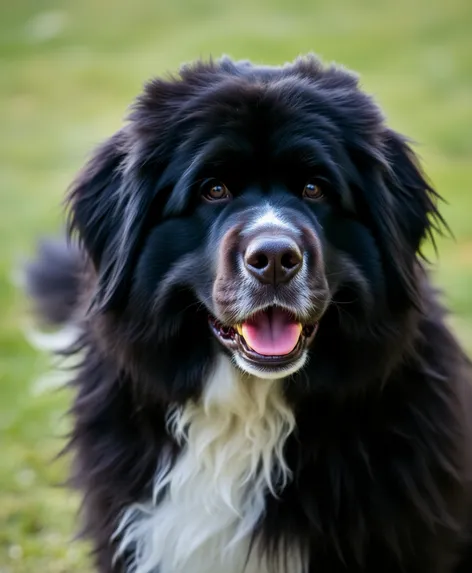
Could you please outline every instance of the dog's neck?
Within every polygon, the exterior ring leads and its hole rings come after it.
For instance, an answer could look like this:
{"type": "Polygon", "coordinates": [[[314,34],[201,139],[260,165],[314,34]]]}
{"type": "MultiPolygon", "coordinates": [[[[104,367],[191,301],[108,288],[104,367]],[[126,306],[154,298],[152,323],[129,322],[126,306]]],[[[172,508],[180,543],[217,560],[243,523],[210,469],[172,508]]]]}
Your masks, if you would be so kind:
{"type": "MultiPolygon", "coordinates": [[[[255,554],[257,542],[250,556],[248,553],[252,534],[265,509],[266,495],[276,495],[290,478],[290,471],[284,459],[284,444],[294,427],[294,415],[283,399],[281,380],[268,380],[258,379],[238,372],[226,356],[221,356],[205,387],[204,393],[198,402],[188,402],[185,407],[171,410],[169,417],[169,430],[182,446],[181,453],[173,465],[168,464],[166,459],[159,459],[160,467],[156,474],[153,502],[144,507],[131,507],[120,525],[121,551],[131,548],[134,558],[128,570],[137,573],[149,573],[158,568],[160,573],[190,572],[195,573],[223,571],[230,573],[250,572],[254,570],[265,573],[264,562],[255,554]]],[[[302,571],[301,557],[295,550],[291,571],[302,571]]]]}

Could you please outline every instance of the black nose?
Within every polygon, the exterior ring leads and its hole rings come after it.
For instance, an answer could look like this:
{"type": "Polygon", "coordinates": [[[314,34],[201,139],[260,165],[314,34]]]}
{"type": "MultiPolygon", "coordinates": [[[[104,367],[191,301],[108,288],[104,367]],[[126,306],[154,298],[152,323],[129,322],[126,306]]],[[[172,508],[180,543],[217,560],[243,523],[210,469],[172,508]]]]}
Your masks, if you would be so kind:
{"type": "Polygon", "coordinates": [[[295,276],[300,271],[303,261],[303,255],[300,249],[294,240],[289,237],[266,237],[254,238],[249,244],[244,254],[244,263],[247,270],[262,283],[276,285],[287,282],[295,276]]]}

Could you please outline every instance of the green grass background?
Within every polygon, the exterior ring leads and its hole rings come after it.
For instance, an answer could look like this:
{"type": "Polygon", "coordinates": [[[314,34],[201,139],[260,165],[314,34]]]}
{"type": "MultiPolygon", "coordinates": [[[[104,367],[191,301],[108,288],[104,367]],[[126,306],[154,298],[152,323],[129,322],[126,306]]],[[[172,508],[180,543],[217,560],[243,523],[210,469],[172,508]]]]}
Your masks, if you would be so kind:
{"type": "Polygon", "coordinates": [[[433,183],[449,202],[442,209],[457,239],[439,239],[440,257],[434,261],[435,281],[445,289],[445,299],[455,312],[453,324],[468,349],[472,351],[472,2],[468,0],[232,0],[69,0],[3,0],[0,9],[0,573],[81,573],[89,570],[85,546],[71,542],[78,499],[58,485],[66,474],[67,460],[51,463],[67,431],[66,411],[70,394],[45,389],[37,380],[51,365],[46,357],[35,352],[26,342],[19,326],[25,324],[27,304],[10,279],[16,259],[31,252],[35,237],[61,228],[60,201],[68,184],[92,147],[119,127],[126,108],[148,77],[176,68],[182,61],[225,53],[237,58],[249,58],[266,63],[281,63],[308,51],[315,51],[327,61],[335,60],[359,71],[364,88],[378,97],[393,127],[413,137],[433,183]]]}

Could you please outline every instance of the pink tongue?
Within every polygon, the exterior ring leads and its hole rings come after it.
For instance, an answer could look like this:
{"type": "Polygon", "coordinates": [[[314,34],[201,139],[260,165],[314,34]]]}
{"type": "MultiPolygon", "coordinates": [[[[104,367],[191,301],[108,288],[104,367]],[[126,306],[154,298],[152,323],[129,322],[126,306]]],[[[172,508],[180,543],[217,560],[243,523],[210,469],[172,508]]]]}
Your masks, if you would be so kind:
{"type": "Polygon", "coordinates": [[[289,313],[281,309],[274,308],[259,313],[249,321],[242,323],[242,333],[248,346],[258,353],[266,356],[285,355],[291,352],[295,347],[298,341],[301,331],[301,327],[300,323],[295,321],[289,313]]]}

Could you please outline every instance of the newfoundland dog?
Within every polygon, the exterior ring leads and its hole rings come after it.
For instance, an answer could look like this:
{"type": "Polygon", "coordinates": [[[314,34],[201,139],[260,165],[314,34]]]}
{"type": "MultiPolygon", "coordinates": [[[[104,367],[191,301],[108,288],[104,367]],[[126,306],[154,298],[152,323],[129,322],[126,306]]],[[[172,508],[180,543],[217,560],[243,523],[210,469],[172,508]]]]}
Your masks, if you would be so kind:
{"type": "Polygon", "coordinates": [[[80,335],[70,351],[82,359],[74,381],[73,428],[69,447],[74,453],[73,483],[83,494],[84,533],[92,540],[98,569],[102,573],[467,573],[472,570],[471,516],[471,407],[469,363],[444,321],[444,313],[430,284],[419,246],[442,222],[436,206],[437,195],[424,176],[405,138],[387,127],[378,105],[359,89],[356,76],[337,66],[325,67],[313,56],[277,68],[226,59],[185,65],[176,76],[149,82],[134,104],[126,125],[99,148],[73,185],[68,200],[70,245],[45,244],[28,271],[29,291],[49,323],[75,325],[80,335]]]}

